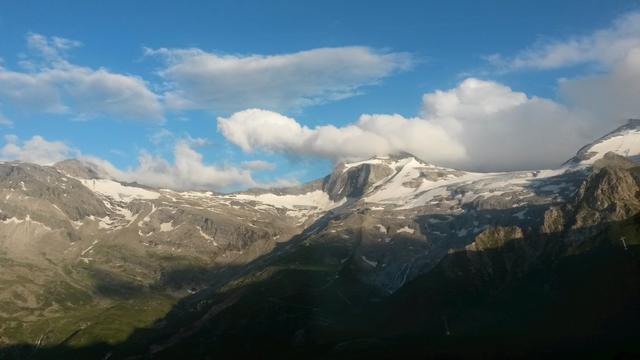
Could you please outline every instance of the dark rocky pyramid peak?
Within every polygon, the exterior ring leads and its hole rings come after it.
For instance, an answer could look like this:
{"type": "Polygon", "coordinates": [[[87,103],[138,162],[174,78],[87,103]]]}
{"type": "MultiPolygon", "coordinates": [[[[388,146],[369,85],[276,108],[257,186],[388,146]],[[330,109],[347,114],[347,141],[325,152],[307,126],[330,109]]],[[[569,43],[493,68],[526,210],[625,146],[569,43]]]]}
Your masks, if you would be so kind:
{"type": "Polygon", "coordinates": [[[383,163],[376,162],[376,160],[388,160],[387,158],[383,159],[378,157],[359,162],[338,165],[331,174],[324,179],[322,189],[327,193],[332,200],[336,201],[346,197],[351,198],[359,197],[365,194],[372,184],[394,173],[395,170],[383,163]]]}

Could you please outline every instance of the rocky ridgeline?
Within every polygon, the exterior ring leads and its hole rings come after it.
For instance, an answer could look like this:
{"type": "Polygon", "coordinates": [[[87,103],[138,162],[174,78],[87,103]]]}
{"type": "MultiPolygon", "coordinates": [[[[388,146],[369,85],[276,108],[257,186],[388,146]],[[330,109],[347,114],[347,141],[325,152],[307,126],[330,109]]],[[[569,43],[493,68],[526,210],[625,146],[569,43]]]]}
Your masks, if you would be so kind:
{"type": "Polygon", "coordinates": [[[487,250],[515,247],[503,264],[515,274],[544,255],[543,241],[555,241],[571,234],[572,241],[579,242],[580,232],[590,233],[607,222],[625,220],[640,212],[637,164],[632,161],[640,153],[636,140],[640,125],[632,122],[579,151],[577,156],[558,169],[496,173],[475,173],[435,166],[407,154],[341,164],[328,177],[294,188],[221,194],[209,192],[177,192],[118,182],[108,177],[99,166],[79,160],[66,160],[51,167],[15,162],[0,163],[0,258],[3,267],[0,276],[0,306],[16,310],[1,314],[0,333],[13,333],[8,341],[27,340],[29,332],[17,328],[40,327],[43,321],[71,313],[74,306],[101,303],[104,307],[122,300],[105,289],[138,289],[165,293],[178,298],[208,287],[213,292],[216,285],[276,265],[308,248],[309,258],[291,260],[299,266],[341,269],[365,284],[389,294],[395,292],[416,277],[429,272],[451,253],[466,253],[477,272],[490,276],[496,261],[486,258],[487,250]],[[63,295],[52,300],[50,285],[56,283],[63,295]]]}

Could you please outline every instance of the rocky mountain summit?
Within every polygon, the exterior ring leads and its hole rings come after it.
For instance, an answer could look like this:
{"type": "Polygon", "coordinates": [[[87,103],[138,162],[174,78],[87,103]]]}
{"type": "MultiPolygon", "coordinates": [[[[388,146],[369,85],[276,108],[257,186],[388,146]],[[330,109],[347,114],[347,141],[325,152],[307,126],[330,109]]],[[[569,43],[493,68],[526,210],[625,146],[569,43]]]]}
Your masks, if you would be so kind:
{"type": "MultiPolygon", "coordinates": [[[[84,350],[97,358],[134,356],[171,357],[188,348],[196,359],[218,352],[231,354],[232,347],[253,344],[253,351],[321,350],[330,357],[357,352],[357,342],[391,349],[409,339],[408,333],[442,333],[443,321],[471,337],[476,328],[458,318],[444,319],[454,307],[478,297],[492,299],[506,289],[519,289],[518,280],[536,273],[542,278],[576,254],[590,254],[601,246],[622,246],[635,254],[639,242],[638,215],[640,211],[640,120],[632,121],[580,150],[576,156],[557,169],[492,173],[480,173],[440,167],[405,153],[338,165],[329,176],[299,187],[273,190],[256,190],[226,194],[197,191],[180,192],[120,182],[107,176],[97,165],[82,160],[66,160],[49,167],[17,162],[0,162],[0,345],[31,344],[10,348],[13,357],[22,358],[26,352],[48,347],[40,354],[68,356],[70,349],[100,343],[84,350]],[[406,321],[405,336],[395,326],[390,314],[406,321]],[[374,335],[369,329],[389,324],[388,329],[374,335]],[[379,337],[395,339],[383,345],[379,337]]],[[[493,312],[479,302],[468,308],[488,328],[498,326],[481,316],[481,311],[493,312]]],[[[639,293],[638,283],[632,282],[628,291],[631,298],[639,293]]],[[[637,269],[628,276],[637,280],[637,269]]]]}

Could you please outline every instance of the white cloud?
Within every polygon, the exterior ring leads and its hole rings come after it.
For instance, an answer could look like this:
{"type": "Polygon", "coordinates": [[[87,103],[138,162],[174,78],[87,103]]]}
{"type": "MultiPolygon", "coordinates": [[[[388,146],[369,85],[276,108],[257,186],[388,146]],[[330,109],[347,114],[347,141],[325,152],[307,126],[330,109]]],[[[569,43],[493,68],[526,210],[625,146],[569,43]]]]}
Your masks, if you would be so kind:
{"type": "Polygon", "coordinates": [[[558,92],[561,102],[570,109],[573,115],[582,117],[584,123],[578,131],[589,136],[596,136],[611,129],[615,124],[626,119],[640,117],[640,39],[640,12],[630,12],[616,19],[610,27],[598,30],[586,35],[573,37],[563,40],[540,42],[511,57],[496,55],[490,58],[494,63],[503,69],[510,70],[535,69],[551,69],[589,63],[598,65],[600,72],[567,79],[560,79],[558,83],[558,92]]]}
{"type": "Polygon", "coordinates": [[[496,54],[488,57],[489,61],[506,70],[530,69],[550,69],[590,62],[608,65],[617,63],[626,57],[631,50],[640,47],[640,12],[632,12],[624,15],[615,20],[609,28],[601,29],[585,36],[575,36],[564,40],[546,41],[541,41],[510,58],[496,54]]]}
{"type": "MultiPolygon", "coordinates": [[[[424,105],[423,118],[445,128],[450,136],[463,145],[467,152],[467,157],[447,164],[468,169],[489,170],[529,169],[556,166],[571,156],[578,149],[596,136],[601,135],[599,123],[586,113],[543,98],[531,97],[495,82],[470,78],[462,82],[455,88],[445,92],[440,91],[423,96],[424,105]]],[[[613,127],[616,123],[605,121],[607,128],[613,127]]]]}
{"type": "Polygon", "coordinates": [[[253,170],[274,170],[275,168],[275,164],[262,160],[252,160],[250,161],[245,161],[241,164],[244,169],[253,170]]]}
{"type": "Polygon", "coordinates": [[[491,115],[499,112],[505,110],[519,106],[527,102],[527,97],[524,93],[512,91],[509,87],[490,81],[484,81],[473,78],[468,78],[461,83],[455,88],[447,91],[437,90],[434,93],[423,94],[423,116],[437,119],[450,118],[466,118],[491,115]]]}
{"type": "Polygon", "coordinates": [[[359,159],[378,154],[384,154],[402,151],[407,151],[423,156],[427,155],[435,161],[442,161],[458,159],[465,156],[464,148],[451,139],[442,127],[418,118],[407,119],[399,115],[362,115],[358,122],[342,127],[330,125],[321,126],[311,129],[298,123],[293,119],[270,111],[255,109],[250,109],[233,114],[228,118],[218,117],[218,126],[223,135],[230,141],[248,152],[258,149],[276,152],[283,152],[295,155],[306,155],[326,157],[335,161],[359,159]]]}
{"type": "Polygon", "coordinates": [[[476,170],[498,170],[539,168],[558,165],[571,156],[576,150],[606,129],[612,128],[616,122],[598,121],[581,110],[568,107],[547,99],[532,97],[495,82],[469,78],[450,90],[433,92],[423,96],[423,110],[420,117],[406,118],[399,115],[362,115],[358,121],[341,127],[327,125],[310,128],[289,117],[266,110],[251,109],[238,112],[227,118],[218,117],[218,128],[227,139],[247,152],[258,150],[328,158],[334,161],[359,159],[404,151],[438,164],[476,170]]]}
{"type": "Polygon", "coordinates": [[[289,149],[299,148],[303,146],[304,139],[311,135],[312,131],[307,128],[302,126],[293,119],[274,112],[257,109],[249,109],[234,114],[228,118],[218,117],[218,127],[227,140],[241,147],[244,151],[249,152],[255,147],[264,148],[271,151],[281,151],[289,149]]]}
{"type": "Polygon", "coordinates": [[[27,41],[29,49],[35,52],[34,56],[20,61],[26,71],[16,71],[0,66],[0,103],[25,111],[70,114],[79,118],[87,118],[103,115],[140,120],[159,120],[163,118],[163,109],[159,96],[152,92],[141,78],[135,76],[115,73],[103,68],[95,69],[71,64],[65,58],[65,51],[81,44],[71,40],[54,37],[50,39],[38,34],[29,34],[27,41]]]}
{"type": "MultiPolygon", "coordinates": [[[[81,42],[54,36],[49,38],[40,34],[34,33],[27,33],[27,48],[35,53],[43,59],[47,63],[55,63],[62,64],[67,63],[65,59],[68,51],[73,48],[82,46],[81,42]]],[[[28,67],[36,66],[31,62],[34,60],[23,60],[22,64],[26,65],[28,67]]]]}
{"type": "Polygon", "coordinates": [[[170,83],[171,89],[164,94],[167,104],[174,108],[203,108],[221,111],[235,111],[249,107],[257,107],[275,110],[296,109],[306,106],[344,98],[358,94],[363,86],[374,84],[383,78],[395,72],[407,69],[411,66],[412,60],[409,54],[401,53],[378,52],[366,47],[339,47],[337,48],[322,48],[281,55],[249,55],[245,56],[221,55],[206,52],[199,49],[145,49],[148,55],[160,56],[166,63],[166,67],[160,71],[160,75],[170,83]]]}
{"type": "Polygon", "coordinates": [[[133,181],[150,186],[180,190],[209,190],[231,188],[240,186],[245,187],[258,185],[253,179],[250,171],[231,166],[218,166],[204,163],[202,155],[194,149],[188,140],[179,140],[174,147],[174,160],[172,164],[163,158],[144,152],[140,154],[137,166],[123,171],[113,171],[112,176],[120,180],[133,181]]]}
{"type": "Polygon", "coordinates": [[[258,184],[252,177],[251,171],[231,166],[221,166],[205,163],[202,154],[193,149],[196,145],[188,139],[180,139],[175,143],[173,151],[173,162],[168,161],[161,156],[152,154],[143,150],[139,155],[135,166],[124,169],[119,169],[106,160],[91,156],[80,156],[81,159],[97,165],[113,178],[122,181],[135,182],[149,186],[177,190],[222,190],[243,187],[252,187],[258,184]]]}
{"type": "MultiPolygon", "coordinates": [[[[0,149],[0,160],[16,160],[44,165],[50,165],[69,158],[76,158],[96,165],[105,174],[120,181],[133,182],[160,188],[168,188],[176,190],[225,190],[250,187],[289,186],[298,182],[290,179],[278,179],[268,183],[257,182],[252,177],[251,169],[226,165],[220,166],[206,163],[203,159],[203,155],[193,148],[203,144],[202,139],[179,139],[174,146],[174,157],[173,162],[168,161],[161,157],[144,151],[139,154],[137,166],[124,169],[119,169],[110,162],[95,156],[84,154],[61,141],[50,141],[37,134],[30,139],[23,141],[14,135],[5,135],[4,144],[0,149]]],[[[263,167],[270,164],[264,161],[263,167]]],[[[254,165],[258,165],[260,161],[255,161],[254,165]]]]}
{"type": "Polygon", "coordinates": [[[44,165],[50,165],[54,163],[76,155],[78,152],[68,146],[63,142],[59,141],[47,141],[42,137],[37,135],[26,141],[21,141],[16,135],[6,135],[4,138],[5,144],[0,150],[0,159],[7,160],[16,160],[44,165]]]}
{"type": "Polygon", "coordinates": [[[629,52],[625,58],[615,65],[609,73],[586,76],[573,79],[562,79],[559,83],[559,93],[567,102],[590,113],[604,122],[620,120],[630,118],[640,118],[640,46],[629,52]]]}

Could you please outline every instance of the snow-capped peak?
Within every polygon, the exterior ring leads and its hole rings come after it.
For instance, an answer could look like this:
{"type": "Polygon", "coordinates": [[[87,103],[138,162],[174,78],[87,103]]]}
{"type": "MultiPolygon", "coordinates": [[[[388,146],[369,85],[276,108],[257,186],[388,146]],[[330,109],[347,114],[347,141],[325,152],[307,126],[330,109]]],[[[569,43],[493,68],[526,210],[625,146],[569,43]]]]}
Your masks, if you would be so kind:
{"type": "Polygon", "coordinates": [[[567,162],[571,164],[587,165],[591,165],[603,157],[607,152],[612,152],[622,156],[634,159],[640,158],[640,119],[630,119],[626,124],[579,150],[575,157],[567,162]]]}
{"type": "Polygon", "coordinates": [[[337,166],[344,172],[350,169],[363,165],[384,165],[388,166],[392,168],[403,165],[412,159],[415,160],[415,156],[408,154],[403,153],[401,157],[400,155],[394,156],[375,156],[368,159],[359,161],[342,163],[341,166],[337,166]]]}

